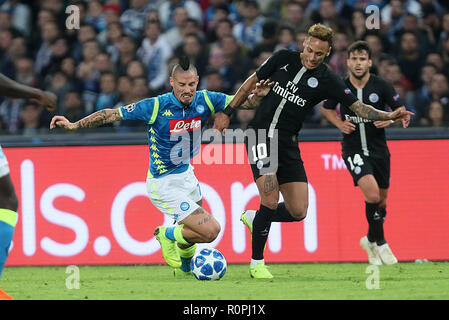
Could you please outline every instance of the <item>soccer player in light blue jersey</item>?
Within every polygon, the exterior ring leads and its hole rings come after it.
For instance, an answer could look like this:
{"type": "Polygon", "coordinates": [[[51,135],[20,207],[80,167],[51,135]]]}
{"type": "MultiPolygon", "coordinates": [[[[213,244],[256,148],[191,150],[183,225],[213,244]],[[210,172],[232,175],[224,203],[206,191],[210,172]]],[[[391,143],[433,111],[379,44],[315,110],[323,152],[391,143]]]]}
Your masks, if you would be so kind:
{"type": "MultiPolygon", "coordinates": [[[[193,172],[193,168],[189,161],[199,152],[201,141],[201,127],[209,117],[225,109],[233,97],[222,93],[205,90],[197,91],[199,79],[196,68],[185,58],[181,58],[180,63],[174,66],[170,78],[172,92],[146,99],[115,109],[102,109],[74,123],[70,122],[62,116],[53,117],[49,129],[59,127],[69,130],[95,127],[121,120],[135,120],[144,121],[148,126],[149,158],[149,168],[147,176],[147,190],[150,200],[157,209],[174,219],[177,225],[172,227],[158,226],[154,233],[161,246],[163,256],[168,265],[175,268],[175,275],[191,275],[190,261],[196,251],[196,243],[210,243],[216,239],[221,229],[216,219],[202,207],[202,197],[199,183],[193,172]]],[[[274,84],[266,80],[259,82],[256,88],[240,108],[256,108],[261,98],[267,94],[274,84]]]]}

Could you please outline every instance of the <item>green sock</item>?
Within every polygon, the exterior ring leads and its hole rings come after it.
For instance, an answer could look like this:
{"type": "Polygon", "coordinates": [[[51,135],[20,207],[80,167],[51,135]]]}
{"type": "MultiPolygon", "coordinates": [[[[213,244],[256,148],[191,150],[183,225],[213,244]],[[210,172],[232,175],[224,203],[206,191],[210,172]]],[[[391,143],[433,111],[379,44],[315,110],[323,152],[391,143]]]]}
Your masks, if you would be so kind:
{"type": "Polygon", "coordinates": [[[182,235],[182,233],[183,225],[178,225],[174,230],[174,237],[178,243],[185,245],[189,245],[190,244],[182,235]]]}

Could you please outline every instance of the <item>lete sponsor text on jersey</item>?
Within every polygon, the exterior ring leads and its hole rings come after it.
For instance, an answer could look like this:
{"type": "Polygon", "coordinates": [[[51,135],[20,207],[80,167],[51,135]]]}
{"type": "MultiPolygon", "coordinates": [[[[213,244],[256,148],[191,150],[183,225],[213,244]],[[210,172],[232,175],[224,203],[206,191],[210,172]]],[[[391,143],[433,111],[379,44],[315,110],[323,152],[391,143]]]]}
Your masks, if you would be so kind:
{"type": "Polygon", "coordinates": [[[201,129],[201,118],[202,117],[198,116],[196,117],[187,119],[171,120],[170,121],[170,134],[176,134],[184,132],[193,131],[201,129]]]}

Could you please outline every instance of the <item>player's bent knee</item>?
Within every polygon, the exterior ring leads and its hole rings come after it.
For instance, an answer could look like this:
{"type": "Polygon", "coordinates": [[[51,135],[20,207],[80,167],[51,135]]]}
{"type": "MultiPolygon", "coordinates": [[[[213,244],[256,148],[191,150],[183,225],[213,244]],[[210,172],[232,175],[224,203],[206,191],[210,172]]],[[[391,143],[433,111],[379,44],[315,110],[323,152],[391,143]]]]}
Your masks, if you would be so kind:
{"type": "Polygon", "coordinates": [[[379,203],[381,201],[380,197],[378,193],[373,192],[371,193],[367,193],[365,196],[365,201],[369,203],[379,203]]]}
{"type": "Polygon", "coordinates": [[[307,208],[303,209],[301,209],[293,210],[290,214],[295,220],[300,221],[306,218],[307,214],[307,208]]]}
{"type": "Polygon", "coordinates": [[[214,223],[212,227],[207,230],[204,235],[204,242],[209,243],[214,241],[218,236],[221,230],[221,228],[219,224],[218,223],[214,223]]]}

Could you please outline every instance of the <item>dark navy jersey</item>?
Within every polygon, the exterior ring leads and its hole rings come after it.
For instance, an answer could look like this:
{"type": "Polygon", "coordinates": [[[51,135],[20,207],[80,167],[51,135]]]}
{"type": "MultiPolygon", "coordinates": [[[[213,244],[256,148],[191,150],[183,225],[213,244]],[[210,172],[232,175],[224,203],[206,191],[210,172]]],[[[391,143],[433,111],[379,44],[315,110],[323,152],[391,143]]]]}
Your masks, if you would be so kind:
{"type": "MultiPolygon", "coordinates": [[[[376,128],[371,120],[364,119],[357,116],[354,112],[349,109],[347,104],[341,103],[340,108],[341,120],[351,119],[356,126],[356,130],[349,134],[344,134],[342,143],[343,153],[360,152],[367,156],[381,156],[389,155],[384,128],[376,128]]],[[[354,87],[348,78],[344,79],[346,84],[355,95],[364,103],[372,106],[377,109],[387,111],[389,106],[393,110],[405,104],[396,92],[392,85],[381,77],[370,74],[370,78],[363,89],[358,89],[354,87]]],[[[324,103],[323,107],[327,109],[336,109],[338,105],[337,101],[333,99],[329,99],[324,103]]]]}
{"type": "Polygon", "coordinates": [[[271,79],[275,84],[268,94],[263,98],[260,106],[257,110],[254,119],[250,122],[250,127],[258,129],[264,129],[268,130],[268,136],[272,137],[274,129],[278,129],[280,134],[285,133],[291,135],[297,135],[301,128],[307,114],[320,102],[327,99],[332,99],[340,102],[346,105],[350,105],[358,100],[351,92],[340,77],[323,64],[312,70],[308,70],[302,65],[300,57],[300,52],[284,49],[276,52],[269,58],[256,70],[256,74],[259,80],[271,79]]]}

